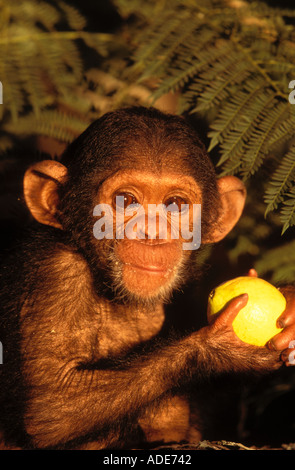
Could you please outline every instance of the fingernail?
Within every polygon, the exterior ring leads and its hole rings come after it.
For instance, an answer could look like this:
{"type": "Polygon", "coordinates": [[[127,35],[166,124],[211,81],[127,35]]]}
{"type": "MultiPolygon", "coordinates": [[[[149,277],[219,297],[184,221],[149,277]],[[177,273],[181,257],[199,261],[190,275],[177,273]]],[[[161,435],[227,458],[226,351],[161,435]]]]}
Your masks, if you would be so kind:
{"type": "Polygon", "coordinates": [[[248,294],[246,293],[242,294],[239,296],[239,298],[240,300],[244,300],[248,299],[248,294]]]}
{"type": "Polygon", "coordinates": [[[281,329],[285,328],[286,325],[285,324],[284,320],[277,320],[277,327],[279,328],[283,328],[281,329]]]}
{"type": "Polygon", "coordinates": [[[272,340],[269,340],[267,344],[268,348],[271,350],[275,350],[275,348],[274,344],[272,340]]]}

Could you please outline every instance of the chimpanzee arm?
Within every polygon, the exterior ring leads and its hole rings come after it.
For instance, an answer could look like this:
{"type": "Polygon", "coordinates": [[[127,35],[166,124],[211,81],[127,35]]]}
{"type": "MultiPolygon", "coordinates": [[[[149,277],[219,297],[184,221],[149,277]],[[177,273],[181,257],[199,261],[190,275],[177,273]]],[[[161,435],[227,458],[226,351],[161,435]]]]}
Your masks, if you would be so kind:
{"type": "Polygon", "coordinates": [[[196,353],[196,344],[191,338],[149,353],[145,356],[135,356],[124,365],[110,365],[105,369],[98,369],[100,364],[92,365],[81,357],[65,358],[64,362],[49,358],[36,361],[36,369],[32,374],[32,364],[27,363],[31,394],[25,418],[26,430],[31,436],[35,445],[39,447],[59,445],[81,436],[94,432],[102,436],[105,443],[109,444],[108,440],[113,438],[115,431],[119,432],[128,422],[135,419],[150,405],[193,374],[197,364],[196,353]]]}
{"type": "MultiPolygon", "coordinates": [[[[25,419],[27,430],[38,447],[57,445],[87,434],[93,431],[102,432],[106,442],[108,430],[125,426],[128,419],[134,419],[150,405],[171,390],[178,388],[194,375],[202,381],[213,373],[229,370],[249,370],[261,365],[255,356],[240,352],[239,357],[241,363],[231,354],[229,349],[215,347],[216,357],[212,351],[206,351],[205,347],[210,347],[209,343],[202,343],[202,333],[197,333],[175,343],[152,351],[146,355],[134,357],[124,365],[97,369],[95,365],[87,364],[87,360],[82,357],[65,357],[64,361],[49,357],[36,360],[36,369],[32,372],[33,364],[27,363],[31,394],[25,419]]],[[[261,351],[258,358],[261,362],[261,351]]]]}

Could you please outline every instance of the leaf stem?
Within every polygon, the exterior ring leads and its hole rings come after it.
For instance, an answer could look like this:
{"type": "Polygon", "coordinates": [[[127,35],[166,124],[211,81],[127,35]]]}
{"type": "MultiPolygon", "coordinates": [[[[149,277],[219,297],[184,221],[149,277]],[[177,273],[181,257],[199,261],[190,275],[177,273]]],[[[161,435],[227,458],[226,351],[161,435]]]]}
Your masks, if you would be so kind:
{"type": "Polygon", "coordinates": [[[54,31],[52,32],[30,33],[17,36],[10,36],[0,37],[0,44],[12,44],[19,43],[27,41],[35,40],[50,39],[62,39],[69,40],[82,39],[86,37],[95,37],[100,40],[104,42],[108,42],[113,40],[114,38],[113,34],[102,33],[91,33],[84,31],[54,31]]]}

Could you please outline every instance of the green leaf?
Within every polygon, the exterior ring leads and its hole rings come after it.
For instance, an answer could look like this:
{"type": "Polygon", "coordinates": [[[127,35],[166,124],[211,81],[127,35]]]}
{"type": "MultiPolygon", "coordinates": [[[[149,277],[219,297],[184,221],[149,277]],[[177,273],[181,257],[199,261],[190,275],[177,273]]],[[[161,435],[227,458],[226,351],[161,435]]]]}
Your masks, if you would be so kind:
{"type": "Polygon", "coordinates": [[[283,225],[282,234],[284,234],[288,228],[295,225],[295,187],[293,187],[290,192],[285,195],[289,198],[283,201],[283,207],[281,211],[281,220],[283,225]]]}
{"type": "Polygon", "coordinates": [[[294,183],[295,173],[295,145],[286,154],[283,158],[280,164],[274,173],[266,190],[264,199],[267,206],[265,214],[266,215],[271,211],[277,209],[278,205],[284,200],[284,196],[287,191],[291,189],[294,183]]]}

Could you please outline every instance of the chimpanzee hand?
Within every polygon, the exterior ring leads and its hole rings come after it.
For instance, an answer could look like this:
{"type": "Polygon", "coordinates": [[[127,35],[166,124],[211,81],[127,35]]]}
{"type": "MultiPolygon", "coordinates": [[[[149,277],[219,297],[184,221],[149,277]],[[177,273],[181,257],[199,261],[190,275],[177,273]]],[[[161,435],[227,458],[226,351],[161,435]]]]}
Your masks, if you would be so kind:
{"type": "Polygon", "coordinates": [[[248,299],[248,294],[243,294],[230,301],[221,313],[212,324],[207,327],[201,329],[198,333],[202,336],[203,350],[205,355],[204,360],[210,363],[213,370],[221,372],[253,372],[260,373],[270,371],[277,369],[283,364],[280,358],[280,352],[276,350],[271,350],[266,347],[260,347],[248,344],[239,339],[233,330],[232,323],[239,311],[246,306],[248,299]]]}
{"type": "Polygon", "coordinates": [[[286,298],[287,303],[285,311],[282,314],[277,321],[277,326],[284,329],[271,339],[268,344],[268,349],[275,351],[283,351],[281,355],[281,359],[285,362],[286,366],[295,365],[295,349],[294,351],[295,343],[295,287],[290,285],[279,289],[286,298]]]}
{"type": "MultiPolygon", "coordinates": [[[[279,289],[285,297],[287,302],[286,309],[282,314],[277,321],[277,325],[279,328],[283,328],[283,331],[276,335],[269,341],[267,346],[270,350],[277,351],[283,351],[281,355],[281,360],[285,362],[286,366],[295,365],[295,293],[295,286],[289,285],[279,289]]],[[[257,277],[257,272],[252,268],[248,273],[248,275],[253,277],[257,277]]]]}

